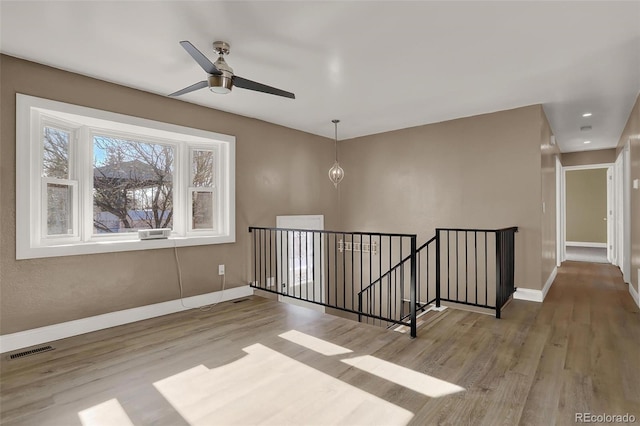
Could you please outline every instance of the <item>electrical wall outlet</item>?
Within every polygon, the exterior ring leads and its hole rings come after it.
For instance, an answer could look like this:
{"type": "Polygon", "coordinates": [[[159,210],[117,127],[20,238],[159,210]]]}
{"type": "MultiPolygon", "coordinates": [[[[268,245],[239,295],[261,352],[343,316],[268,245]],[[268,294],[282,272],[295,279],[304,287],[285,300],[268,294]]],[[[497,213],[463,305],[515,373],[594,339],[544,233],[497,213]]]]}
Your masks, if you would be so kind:
{"type": "Polygon", "coordinates": [[[221,275],[225,275],[225,265],[223,264],[218,266],[218,274],[221,275]]]}

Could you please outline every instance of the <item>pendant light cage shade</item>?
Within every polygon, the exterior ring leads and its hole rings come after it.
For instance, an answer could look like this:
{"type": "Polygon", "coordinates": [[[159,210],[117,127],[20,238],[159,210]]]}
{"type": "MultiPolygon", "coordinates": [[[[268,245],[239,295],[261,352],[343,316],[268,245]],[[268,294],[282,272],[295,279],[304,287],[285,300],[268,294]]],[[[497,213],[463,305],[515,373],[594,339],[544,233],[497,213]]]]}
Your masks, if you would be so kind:
{"type": "Polygon", "coordinates": [[[329,178],[336,188],[341,181],[344,177],[344,171],[341,167],[337,161],[336,161],[328,172],[329,178]]]}
{"type": "Polygon", "coordinates": [[[329,178],[337,189],[339,183],[341,182],[345,175],[344,171],[339,164],[338,160],[337,141],[337,125],[341,120],[334,119],[333,121],[335,128],[335,137],[334,141],[335,145],[335,161],[333,165],[330,169],[328,173],[329,178]]]}

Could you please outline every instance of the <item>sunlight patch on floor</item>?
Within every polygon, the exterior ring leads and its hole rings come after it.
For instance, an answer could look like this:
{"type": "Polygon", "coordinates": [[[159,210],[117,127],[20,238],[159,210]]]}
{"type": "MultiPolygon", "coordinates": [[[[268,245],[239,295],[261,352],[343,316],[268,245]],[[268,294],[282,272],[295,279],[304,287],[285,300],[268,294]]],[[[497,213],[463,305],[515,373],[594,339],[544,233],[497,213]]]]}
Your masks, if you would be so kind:
{"type": "Polygon", "coordinates": [[[466,389],[456,385],[430,376],[369,355],[341,360],[342,362],[379,377],[410,389],[429,397],[436,398],[464,391],[466,389]]]}
{"type": "Polygon", "coordinates": [[[208,426],[214,424],[237,425],[257,424],[266,425],[300,424],[311,425],[326,425],[330,424],[361,425],[382,424],[392,426],[406,425],[413,417],[413,413],[277,352],[260,344],[255,344],[243,349],[248,355],[239,360],[211,370],[201,365],[154,383],[156,388],[189,424],[208,426]]]}
{"type": "Polygon", "coordinates": [[[132,422],[117,399],[112,399],[79,412],[78,415],[83,426],[133,426],[132,422]]]}
{"type": "Polygon", "coordinates": [[[326,341],[295,330],[291,330],[278,336],[282,338],[319,353],[328,356],[338,355],[350,353],[354,351],[326,341]]]}

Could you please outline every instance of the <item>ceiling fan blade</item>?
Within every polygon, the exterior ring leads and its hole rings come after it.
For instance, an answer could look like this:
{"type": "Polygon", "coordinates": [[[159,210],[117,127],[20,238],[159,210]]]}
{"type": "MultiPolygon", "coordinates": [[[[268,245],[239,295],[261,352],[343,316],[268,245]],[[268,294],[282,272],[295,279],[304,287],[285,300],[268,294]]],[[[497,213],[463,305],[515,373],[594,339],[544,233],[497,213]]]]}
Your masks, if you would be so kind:
{"type": "Polygon", "coordinates": [[[194,46],[188,41],[181,41],[180,43],[182,46],[190,55],[203,69],[206,73],[213,75],[218,75],[222,74],[212,62],[194,46]]]}
{"type": "Polygon", "coordinates": [[[233,82],[234,86],[250,90],[257,91],[269,94],[281,96],[288,98],[295,99],[295,94],[263,84],[246,79],[238,76],[233,76],[233,82]]]}
{"type": "Polygon", "coordinates": [[[185,88],[170,94],[167,96],[178,96],[197,90],[207,87],[208,87],[208,82],[206,81],[202,81],[197,83],[196,83],[185,88]]]}

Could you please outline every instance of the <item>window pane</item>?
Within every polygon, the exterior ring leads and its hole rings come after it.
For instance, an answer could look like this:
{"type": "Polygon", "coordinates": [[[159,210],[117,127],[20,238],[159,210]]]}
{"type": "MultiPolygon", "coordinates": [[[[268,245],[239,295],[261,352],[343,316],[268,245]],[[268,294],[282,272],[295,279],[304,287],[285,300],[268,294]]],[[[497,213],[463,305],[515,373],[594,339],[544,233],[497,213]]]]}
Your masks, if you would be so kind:
{"type": "Polygon", "coordinates": [[[43,148],[43,176],[65,179],[69,179],[69,144],[70,134],[68,132],[50,127],[44,127],[43,148]]]}
{"type": "Polygon", "coordinates": [[[312,239],[308,232],[293,232],[293,237],[289,239],[288,257],[290,280],[295,285],[304,284],[311,281],[313,277],[313,252],[312,239]]]}
{"type": "Polygon", "coordinates": [[[192,221],[192,229],[214,229],[214,196],[213,192],[194,192],[192,194],[192,210],[193,214],[192,221]]]}
{"type": "Polygon", "coordinates": [[[192,150],[192,186],[199,187],[212,187],[214,184],[214,152],[212,151],[192,150]]]}
{"type": "Polygon", "coordinates": [[[123,139],[105,136],[95,136],[93,140],[94,150],[94,162],[93,166],[94,176],[93,202],[94,208],[94,234],[132,232],[141,229],[172,228],[173,220],[173,180],[175,152],[172,146],[123,139]]]}
{"type": "Polygon", "coordinates": [[[55,184],[47,183],[47,235],[73,235],[73,189],[70,185],[55,184]]]}

